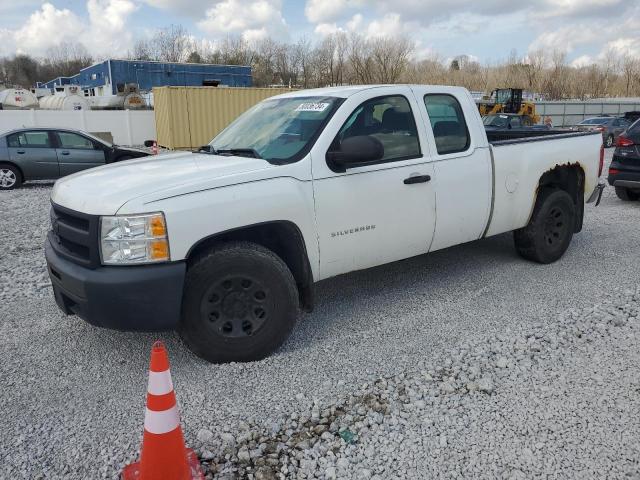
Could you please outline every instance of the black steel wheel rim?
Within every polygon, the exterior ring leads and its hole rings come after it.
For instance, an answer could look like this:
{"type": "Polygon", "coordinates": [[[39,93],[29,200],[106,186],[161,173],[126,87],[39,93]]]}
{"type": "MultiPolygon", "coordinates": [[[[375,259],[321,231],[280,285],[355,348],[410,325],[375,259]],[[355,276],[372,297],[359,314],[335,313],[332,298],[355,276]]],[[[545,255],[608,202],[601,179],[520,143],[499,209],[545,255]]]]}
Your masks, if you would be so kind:
{"type": "Polygon", "coordinates": [[[553,206],[550,210],[544,225],[544,241],[547,246],[553,248],[564,241],[568,227],[567,216],[563,209],[557,206],[553,206]]]}
{"type": "Polygon", "coordinates": [[[270,299],[270,291],[258,280],[250,275],[237,275],[223,278],[217,281],[209,287],[202,298],[200,311],[202,320],[219,335],[228,338],[243,338],[253,336],[268,321],[272,311],[270,299]]]}

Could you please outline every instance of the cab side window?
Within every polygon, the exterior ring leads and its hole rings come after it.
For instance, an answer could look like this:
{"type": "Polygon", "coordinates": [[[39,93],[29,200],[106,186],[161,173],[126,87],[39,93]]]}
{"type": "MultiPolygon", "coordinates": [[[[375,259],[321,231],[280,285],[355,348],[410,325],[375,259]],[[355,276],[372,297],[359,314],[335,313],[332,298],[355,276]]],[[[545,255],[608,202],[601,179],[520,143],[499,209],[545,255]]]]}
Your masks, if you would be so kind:
{"type": "Polygon", "coordinates": [[[332,143],[329,151],[338,151],[341,142],[348,138],[358,136],[371,136],[379,139],[384,148],[384,154],[380,162],[385,162],[403,160],[420,156],[420,148],[417,129],[413,113],[407,99],[399,94],[371,99],[358,106],[347,120],[332,143]]]}
{"type": "Polygon", "coordinates": [[[456,98],[451,95],[445,94],[429,94],[424,97],[425,105],[428,113],[435,140],[437,151],[439,155],[462,152],[468,149],[470,144],[470,137],[462,109],[456,98]]]}
{"type": "Polygon", "coordinates": [[[46,148],[50,148],[50,144],[49,133],[45,131],[28,131],[14,134],[9,136],[7,140],[9,148],[10,147],[46,148]]]}
{"type": "Polygon", "coordinates": [[[58,132],[59,139],[61,148],[70,149],[93,149],[94,145],[92,141],[85,137],[74,133],[66,132],[58,132]]]}

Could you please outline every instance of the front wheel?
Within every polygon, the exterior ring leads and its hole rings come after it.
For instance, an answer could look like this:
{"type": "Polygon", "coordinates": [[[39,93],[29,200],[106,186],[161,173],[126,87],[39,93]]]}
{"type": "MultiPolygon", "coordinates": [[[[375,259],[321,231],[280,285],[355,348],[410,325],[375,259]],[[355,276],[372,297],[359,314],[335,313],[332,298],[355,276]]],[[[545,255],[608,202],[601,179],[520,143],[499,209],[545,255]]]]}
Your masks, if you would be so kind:
{"type": "Polygon", "coordinates": [[[518,252],[524,258],[540,263],[546,264],[554,262],[562,257],[571,242],[575,227],[576,209],[571,196],[564,190],[549,190],[545,189],[540,192],[529,224],[525,227],[514,232],[515,245],[518,252]]]}
{"type": "Polygon", "coordinates": [[[179,332],[183,340],[194,353],[212,363],[238,362],[253,361],[263,359],[278,348],[290,334],[298,315],[298,294],[295,281],[286,264],[273,252],[259,245],[247,242],[233,242],[215,247],[207,253],[199,257],[188,269],[184,290],[182,316],[179,332]]]}

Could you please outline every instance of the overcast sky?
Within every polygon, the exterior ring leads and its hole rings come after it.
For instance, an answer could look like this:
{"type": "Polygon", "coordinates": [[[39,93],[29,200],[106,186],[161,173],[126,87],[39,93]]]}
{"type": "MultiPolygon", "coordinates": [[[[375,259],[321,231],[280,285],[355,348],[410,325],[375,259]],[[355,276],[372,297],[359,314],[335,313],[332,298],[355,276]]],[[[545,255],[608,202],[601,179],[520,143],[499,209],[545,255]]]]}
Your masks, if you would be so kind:
{"type": "Polygon", "coordinates": [[[151,34],[153,29],[181,23],[197,38],[214,41],[231,34],[254,40],[267,35],[282,41],[294,41],[303,36],[313,40],[335,31],[355,31],[371,36],[406,34],[417,43],[416,56],[425,56],[434,51],[446,58],[462,54],[472,55],[483,61],[499,61],[505,59],[513,48],[523,57],[529,50],[558,48],[566,51],[573,64],[584,64],[601,59],[609,49],[640,57],[640,0],[305,0],[47,0],[0,0],[0,56],[20,52],[41,57],[49,46],[64,41],[80,41],[97,58],[126,53],[136,38],[151,34]]]}

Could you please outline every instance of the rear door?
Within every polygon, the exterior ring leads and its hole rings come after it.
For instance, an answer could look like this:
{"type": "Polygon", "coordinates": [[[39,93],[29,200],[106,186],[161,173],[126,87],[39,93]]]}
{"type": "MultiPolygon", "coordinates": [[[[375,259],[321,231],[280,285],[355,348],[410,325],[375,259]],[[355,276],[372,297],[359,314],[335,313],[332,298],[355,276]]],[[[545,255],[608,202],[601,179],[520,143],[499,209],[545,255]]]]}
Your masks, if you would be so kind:
{"type": "Polygon", "coordinates": [[[470,96],[466,91],[459,89],[455,95],[446,90],[439,93],[436,87],[412,87],[416,96],[431,145],[434,170],[433,184],[436,192],[437,221],[431,251],[440,249],[481,238],[487,225],[490,213],[493,184],[491,158],[484,130],[481,123],[478,112],[470,96]]]}
{"type": "Polygon", "coordinates": [[[60,172],[60,176],[65,176],[90,168],[105,164],[105,155],[104,150],[97,145],[94,141],[78,133],[65,131],[56,131],[56,152],[59,164],[60,172]]]}
{"type": "Polygon", "coordinates": [[[20,167],[24,175],[26,180],[39,179],[56,179],[59,175],[59,170],[57,157],[50,132],[45,130],[24,130],[7,136],[7,143],[10,160],[20,167]]]}

